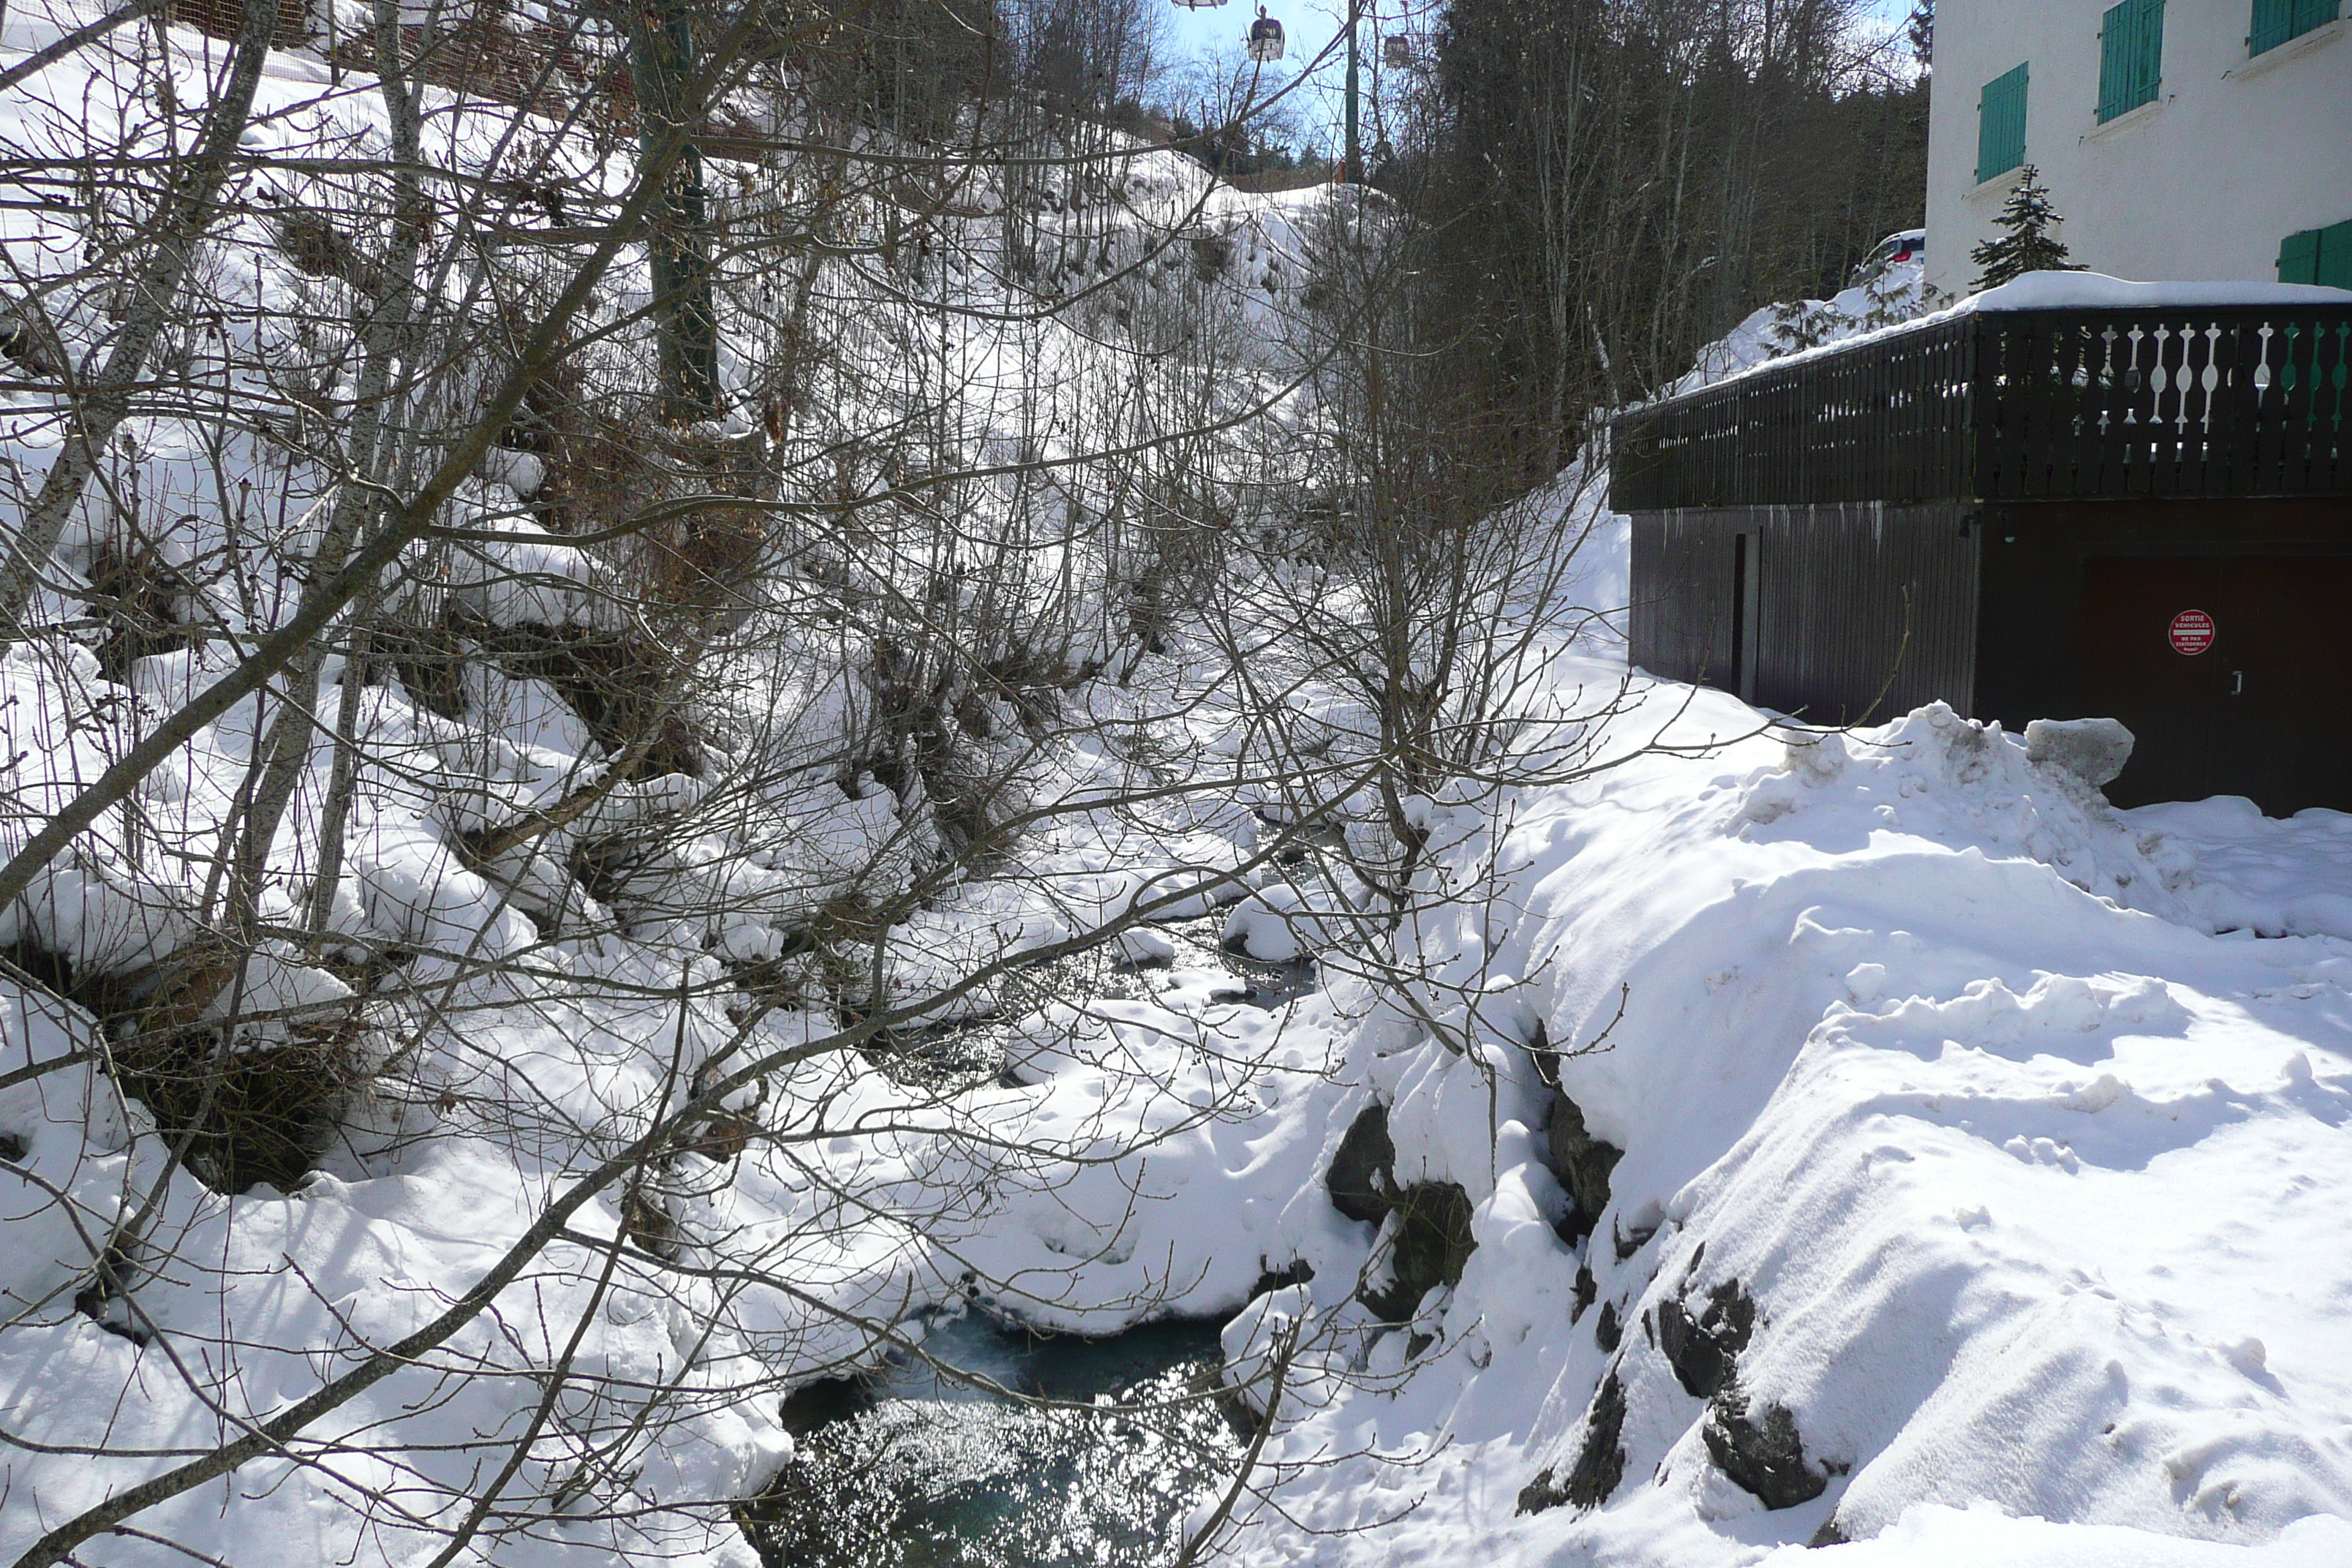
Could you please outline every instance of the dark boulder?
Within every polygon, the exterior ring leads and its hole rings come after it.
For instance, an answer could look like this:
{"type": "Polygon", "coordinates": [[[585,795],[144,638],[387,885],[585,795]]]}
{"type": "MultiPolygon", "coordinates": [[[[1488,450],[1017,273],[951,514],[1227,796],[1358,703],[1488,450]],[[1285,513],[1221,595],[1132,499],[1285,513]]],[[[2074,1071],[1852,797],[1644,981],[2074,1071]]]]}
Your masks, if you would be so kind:
{"type": "Polygon", "coordinates": [[[1422,1298],[1433,1287],[1456,1285],[1475,1245],[1471,1227],[1473,1206],[1465,1190],[1454,1183],[1423,1183],[1406,1188],[1393,1205],[1397,1222],[1390,1241],[1390,1285],[1362,1298],[1383,1321],[1399,1322],[1408,1320],[1422,1298]]]}
{"type": "Polygon", "coordinates": [[[860,1371],[845,1375],[822,1378],[799,1387],[782,1399],[780,1413],[782,1425],[795,1438],[805,1442],[824,1427],[864,1415],[878,1404],[877,1384],[871,1372],[860,1371]]]}
{"type": "Polygon", "coordinates": [[[1295,1259],[1280,1268],[1274,1268],[1262,1254],[1260,1275],[1249,1291],[1249,1299],[1253,1301],[1276,1290],[1308,1283],[1313,1279],[1315,1272],[1311,1265],[1303,1259],[1295,1259]]]}
{"type": "Polygon", "coordinates": [[[1590,1135],[1581,1109],[1563,1093],[1553,1098],[1547,1130],[1549,1163],[1570,1199],[1570,1207],[1555,1227],[1563,1240],[1572,1247],[1592,1232],[1610,1200],[1610,1177],[1624,1151],[1590,1135]]]}
{"type": "Polygon", "coordinates": [[[1756,1305],[1735,1279],[1714,1287],[1706,1305],[1695,1320],[1680,1300],[1668,1300],[1656,1310],[1656,1342],[1685,1390],[1696,1397],[1709,1398],[1732,1384],[1738,1356],[1747,1346],[1754,1330],[1756,1305]]]}
{"type": "Polygon", "coordinates": [[[1347,1218],[1372,1224],[1381,1223],[1395,1205],[1396,1184],[1393,1177],[1394,1148],[1389,1132],[1386,1108],[1376,1100],[1365,1107],[1348,1129],[1326,1174],[1326,1184],[1333,1207],[1347,1218]]]}
{"type": "Polygon", "coordinates": [[[1547,1087],[1556,1089],[1559,1087],[1560,1053],[1550,1047],[1547,1024],[1542,1018],[1536,1018],[1530,1026],[1525,1045],[1541,1082],[1547,1087]]]}
{"type": "Polygon", "coordinates": [[[1612,1243],[1615,1258],[1620,1263],[1629,1259],[1652,1239],[1657,1233],[1659,1226],[1656,1223],[1637,1222],[1630,1232],[1620,1230],[1612,1219],[1612,1243]]]}
{"type": "Polygon", "coordinates": [[[1548,1468],[1518,1494],[1517,1512],[1538,1512],[1565,1502],[1583,1511],[1603,1504],[1622,1481],[1627,1459],[1622,1438],[1627,1405],[1621,1382],[1613,1370],[1604,1379],[1586,1416],[1584,1442],[1565,1482],[1554,1484],[1554,1471],[1548,1468]]]}
{"type": "Polygon", "coordinates": [[[1790,1508],[1819,1497],[1827,1487],[1827,1475],[1805,1464],[1801,1436],[1791,1412],[1779,1404],[1768,1404],[1758,1416],[1751,1414],[1748,1399],[1734,1386],[1725,1388],[1713,1398],[1701,1436],[1713,1460],[1729,1479],[1773,1510],[1790,1508]]]}

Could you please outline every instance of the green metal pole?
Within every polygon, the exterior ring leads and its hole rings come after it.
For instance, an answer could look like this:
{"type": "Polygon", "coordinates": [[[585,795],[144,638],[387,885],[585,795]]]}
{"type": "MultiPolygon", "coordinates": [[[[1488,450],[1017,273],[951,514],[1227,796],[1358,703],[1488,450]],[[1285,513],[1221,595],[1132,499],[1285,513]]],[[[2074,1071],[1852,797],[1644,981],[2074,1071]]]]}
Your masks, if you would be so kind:
{"type": "Polygon", "coordinates": [[[1347,184],[1359,184],[1363,181],[1359,127],[1359,63],[1358,42],[1360,0],[1349,0],[1347,32],[1344,174],[1347,184]]]}

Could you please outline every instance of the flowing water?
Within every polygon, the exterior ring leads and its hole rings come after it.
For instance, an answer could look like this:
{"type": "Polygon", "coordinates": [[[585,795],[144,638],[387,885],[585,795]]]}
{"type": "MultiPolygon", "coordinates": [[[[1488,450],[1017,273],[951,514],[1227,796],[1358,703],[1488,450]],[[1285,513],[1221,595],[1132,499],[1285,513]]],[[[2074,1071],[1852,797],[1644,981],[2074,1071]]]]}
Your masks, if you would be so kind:
{"type": "MultiPolygon", "coordinates": [[[[1019,1397],[1007,1398],[942,1374],[922,1358],[900,1357],[864,1376],[804,1389],[785,1406],[800,1454],[746,1514],[751,1537],[769,1568],[1166,1568],[1178,1556],[1186,1514],[1229,1486],[1245,1441],[1215,1388],[1221,1358],[1214,1322],[1168,1321],[1101,1340],[1035,1335],[971,1312],[933,1319],[923,1348],[929,1359],[984,1378],[1019,1397]]],[[[1220,917],[1161,927],[1177,949],[1172,964],[1114,965],[1089,954],[1034,976],[1037,995],[1149,996],[1175,983],[1209,984],[1213,994],[1271,1008],[1313,988],[1311,963],[1262,963],[1219,947],[1220,917]]],[[[929,1031],[902,1043],[902,1068],[941,1087],[992,1078],[1001,1061],[1002,1017],[929,1031]]]]}
{"type": "Polygon", "coordinates": [[[751,1538],[772,1568],[1163,1568],[1176,1557],[1185,1514],[1228,1484],[1243,1442],[1213,1387],[1220,1360],[1214,1323],[1163,1321],[1105,1340],[1034,1336],[973,1313],[938,1321],[923,1345],[928,1356],[1026,1397],[1010,1399],[958,1382],[917,1357],[892,1363],[851,1387],[834,1385],[796,1400],[802,1416],[843,1410],[802,1438],[800,1454],[752,1511],[751,1538]]]}

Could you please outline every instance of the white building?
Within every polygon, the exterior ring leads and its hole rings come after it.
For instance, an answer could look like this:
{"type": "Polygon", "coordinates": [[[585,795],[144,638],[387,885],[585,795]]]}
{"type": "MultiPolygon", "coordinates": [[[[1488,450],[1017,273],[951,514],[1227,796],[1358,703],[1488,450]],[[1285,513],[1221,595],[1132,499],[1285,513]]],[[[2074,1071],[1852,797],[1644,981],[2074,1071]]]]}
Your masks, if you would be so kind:
{"type": "Polygon", "coordinates": [[[1950,293],[1966,293],[1978,271],[1969,253],[1995,232],[1992,222],[2024,163],[2035,165],[2064,222],[2058,233],[2076,263],[2131,279],[2322,282],[2352,288],[2352,29],[2340,0],[1944,0],[1937,6],[1927,192],[1928,281],[1950,293]]]}

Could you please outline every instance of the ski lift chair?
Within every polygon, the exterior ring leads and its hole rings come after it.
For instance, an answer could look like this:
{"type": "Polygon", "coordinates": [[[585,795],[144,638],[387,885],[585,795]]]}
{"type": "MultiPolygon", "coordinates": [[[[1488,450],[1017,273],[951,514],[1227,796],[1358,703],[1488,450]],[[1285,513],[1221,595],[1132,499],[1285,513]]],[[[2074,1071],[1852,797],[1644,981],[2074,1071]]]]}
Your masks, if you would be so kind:
{"type": "Polygon", "coordinates": [[[1257,17],[1252,24],[1248,37],[1247,52],[1252,60],[1262,63],[1278,61],[1284,58],[1285,37],[1283,26],[1279,21],[1267,16],[1264,6],[1260,6],[1257,17]]]}

